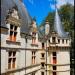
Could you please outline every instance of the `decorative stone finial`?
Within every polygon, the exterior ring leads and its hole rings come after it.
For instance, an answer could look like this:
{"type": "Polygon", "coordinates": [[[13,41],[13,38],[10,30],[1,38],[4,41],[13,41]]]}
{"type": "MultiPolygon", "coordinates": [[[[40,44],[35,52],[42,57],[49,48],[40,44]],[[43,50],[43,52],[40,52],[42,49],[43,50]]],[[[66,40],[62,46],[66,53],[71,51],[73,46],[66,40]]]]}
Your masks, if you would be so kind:
{"type": "Polygon", "coordinates": [[[49,24],[49,21],[47,19],[45,23],[48,24],[49,24]]]}

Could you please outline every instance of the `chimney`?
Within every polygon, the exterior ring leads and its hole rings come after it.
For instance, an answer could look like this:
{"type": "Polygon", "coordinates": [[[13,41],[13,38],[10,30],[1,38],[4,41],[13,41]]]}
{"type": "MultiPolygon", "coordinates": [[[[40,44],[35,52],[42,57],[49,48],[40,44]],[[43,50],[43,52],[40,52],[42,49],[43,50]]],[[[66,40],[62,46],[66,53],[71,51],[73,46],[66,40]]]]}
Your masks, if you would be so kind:
{"type": "Polygon", "coordinates": [[[47,19],[45,23],[48,24],[49,24],[49,21],[47,19]]]}
{"type": "Polygon", "coordinates": [[[50,30],[50,27],[49,22],[50,21],[46,20],[45,25],[45,35],[48,35],[50,30]]]}

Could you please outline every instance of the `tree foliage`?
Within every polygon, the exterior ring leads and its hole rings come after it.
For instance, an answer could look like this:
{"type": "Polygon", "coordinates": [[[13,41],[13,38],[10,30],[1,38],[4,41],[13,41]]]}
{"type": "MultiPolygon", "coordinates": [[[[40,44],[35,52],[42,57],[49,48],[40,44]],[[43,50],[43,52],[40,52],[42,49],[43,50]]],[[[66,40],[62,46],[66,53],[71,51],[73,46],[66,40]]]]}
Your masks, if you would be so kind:
{"type": "MultiPolygon", "coordinates": [[[[60,9],[58,11],[61,18],[62,23],[66,32],[69,32],[73,40],[74,38],[74,6],[72,6],[72,5],[67,3],[67,4],[64,5],[60,7],[60,9]]],[[[50,24],[50,28],[53,29],[54,21],[55,12],[49,12],[47,16],[43,21],[40,26],[40,27],[45,25],[45,21],[48,20],[50,24]]]]}
{"type": "Polygon", "coordinates": [[[72,38],[74,37],[74,6],[70,5],[72,4],[67,4],[63,6],[61,6],[61,8],[59,10],[59,15],[60,13],[61,20],[64,26],[65,31],[69,32],[72,38]]]}

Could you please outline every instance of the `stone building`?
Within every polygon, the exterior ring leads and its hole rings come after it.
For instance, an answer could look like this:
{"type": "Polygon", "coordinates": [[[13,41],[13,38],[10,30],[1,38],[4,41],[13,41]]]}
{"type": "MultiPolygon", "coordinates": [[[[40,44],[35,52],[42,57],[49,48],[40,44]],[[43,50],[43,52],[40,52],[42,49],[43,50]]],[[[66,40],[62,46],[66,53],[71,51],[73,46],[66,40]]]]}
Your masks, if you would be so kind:
{"type": "MultiPolygon", "coordinates": [[[[58,29],[58,21],[56,19],[55,24],[55,31],[52,31],[48,30],[49,34],[47,35],[47,39],[43,37],[46,35],[42,36],[42,33],[38,28],[36,24],[36,21],[32,19],[28,12],[27,11],[26,7],[23,3],[22,0],[1,0],[1,33],[1,75],[70,75],[70,57],[69,52],[70,44],[71,40],[70,40],[69,36],[62,32],[61,34],[61,29],[62,30],[60,24],[59,27],[60,29],[58,29]],[[60,32],[58,31],[59,30],[60,30],[60,32]]],[[[47,20],[45,26],[50,26],[47,20]]],[[[57,12],[56,11],[56,15],[55,18],[57,16],[57,12]]]]}

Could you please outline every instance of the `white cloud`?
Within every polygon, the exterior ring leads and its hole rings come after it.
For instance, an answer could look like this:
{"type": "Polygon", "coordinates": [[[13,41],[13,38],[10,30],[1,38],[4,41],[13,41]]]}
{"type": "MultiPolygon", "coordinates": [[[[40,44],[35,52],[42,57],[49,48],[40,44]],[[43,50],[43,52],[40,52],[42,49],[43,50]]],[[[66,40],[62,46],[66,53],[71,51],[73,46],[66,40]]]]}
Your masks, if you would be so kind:
{"type": "Polygon", "coordinates": [[[60,8],[60,6],[65,5],[63,4],[69,3],[73,5],[74,5],[74,0],[57,0],[57,7],[60,8]]]}
{"type": "Polygon", "coordinates": [[[55,5],[54,4],[50,4],[50,8],[54,10],[55,10],[55,5]]]}
{"type": "Polygon", "coordinates": [[[69,3],[73,5],[74,5],[74,0],[57,0],[57,7],[60,8],[60,6],[65,5],[63,4],[69,3]]]}
{"type": "MultiPolygon", "coordinates": [[[[73,5],[74,5],[74,0],[56,0],[57,2],[57,8],[61,8],[59,7],[65,4],[68,3],[69,3],[73,5]]],[[[54,10],[55,9],[55,5],[50,3],[50,7],[54,10]]],[[[53,0],[48,0],[49,2],[53,0]]]]}
{"type": "Polygon", "coordinates": [[[73,6],[74,4],[74,0],[69,0],[69,4],[70,2],[73,6]]]}
{"type": "Polygon", "coordinates": [[[57,0],[57,7],[60,8],[60,6],[61,6],[67,3],[67,1],[65,0],[57,0]]]}

